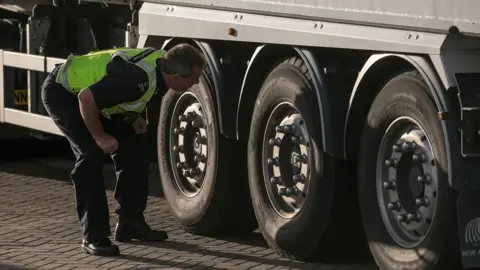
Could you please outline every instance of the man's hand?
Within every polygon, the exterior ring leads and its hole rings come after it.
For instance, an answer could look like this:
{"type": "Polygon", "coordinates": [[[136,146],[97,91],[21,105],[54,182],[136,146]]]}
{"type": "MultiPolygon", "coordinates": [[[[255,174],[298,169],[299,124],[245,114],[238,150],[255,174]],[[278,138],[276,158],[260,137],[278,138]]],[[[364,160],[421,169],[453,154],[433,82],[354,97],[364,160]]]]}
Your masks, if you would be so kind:
{"type": "Polygon", "coordinates": [[[137,134],[142,134],[146,133],[148,124],[147,123],[141,116],[138,116],[136,120],[132,123],[132,125],[134,129],[137,134]]]}
{"type": "Polygon", "coordinates": [[[96,144],[102,149],[104,153],[109,154],[110,154],[118,150],[118,141],[113,137],[107,134],[105,134],[103,135],[95,138],[95,140],[96,144]]]}

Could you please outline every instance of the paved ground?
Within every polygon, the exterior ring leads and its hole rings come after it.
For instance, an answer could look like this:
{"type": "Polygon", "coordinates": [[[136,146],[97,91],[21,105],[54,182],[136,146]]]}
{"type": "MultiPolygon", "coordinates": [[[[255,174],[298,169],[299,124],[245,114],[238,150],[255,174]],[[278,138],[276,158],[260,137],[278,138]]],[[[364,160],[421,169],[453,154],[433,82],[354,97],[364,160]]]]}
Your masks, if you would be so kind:
{"type": "MultiPolygon", "coordinates": [[[[73,162],[65,158],[39,156],[24,160],[25,150],[16,148],[0,154],[0,269],[129,269],[133,268],[150,269],[292,269],[351,270],[375,269],[371,262],[345,261],[333,265],[319,264],[308,264],[280,259],[267,247],[259,233],[240,239],[217,239],[194,236],[182,231],[171,217],[162,196],[158,179],[154,173],[151,180],[152,191],[146,216],[150,225],[154,228],[168,230],[170,237],[168,242],[155,244],[137,243],[120,245],[122,256],[117,258],[103,258],[83,255],[79,252],[80,237],[78,224],[74,212],[73,188],[69,180],[69,172],[73,162]],[[9,155],[13,151],[17,152],[18,160],[1,160],[1,156],[9,155]]],[[[114,180],[111,166],[107,165],[104,170],[107,177],[107,190],[113,210],[112,193],[114,180]]],[[[59,152],[49,148],[37,148],[36,153],[59,152]]],[[[112,214],[112,227],[115,218],[112,214]]]]}

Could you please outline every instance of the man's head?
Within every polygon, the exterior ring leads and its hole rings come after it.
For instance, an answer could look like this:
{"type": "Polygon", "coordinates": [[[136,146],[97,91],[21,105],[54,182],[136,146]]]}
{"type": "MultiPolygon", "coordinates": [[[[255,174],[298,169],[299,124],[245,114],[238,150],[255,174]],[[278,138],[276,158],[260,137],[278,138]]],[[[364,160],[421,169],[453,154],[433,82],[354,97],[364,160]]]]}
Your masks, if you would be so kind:
{"type": "Polygon", "coordinates": [[[158,60],[157,64],[161,69],[167,87],[177,91],[186,91],[195,84],[198,84],[203,69],[205,65],[205,59],[201,53],[191,45],[184,43],[185,44],[180,44],[173,47],[164,55],[164,57],[158,60]]]}

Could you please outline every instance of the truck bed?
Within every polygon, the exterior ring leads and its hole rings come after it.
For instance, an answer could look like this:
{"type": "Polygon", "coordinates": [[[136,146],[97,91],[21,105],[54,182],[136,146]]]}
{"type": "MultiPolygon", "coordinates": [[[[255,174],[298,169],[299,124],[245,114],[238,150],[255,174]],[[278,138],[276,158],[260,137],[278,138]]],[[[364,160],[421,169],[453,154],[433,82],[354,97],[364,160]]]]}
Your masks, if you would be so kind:
{"type": "Polygon", "coordinates": [[[268,14],[300,18],[308,18],[313,20],[341,22],[356,24],[422,31],[440,33],[458,30],[467,35],[480,36],[480,0],[404,0],[400,1],[388,0],[280,0],[273,1],[261,0],[171,0],[167,1],[161,0],[145,0],[148,2],[191,6],[248,12],[262,14],[268,14]]]}

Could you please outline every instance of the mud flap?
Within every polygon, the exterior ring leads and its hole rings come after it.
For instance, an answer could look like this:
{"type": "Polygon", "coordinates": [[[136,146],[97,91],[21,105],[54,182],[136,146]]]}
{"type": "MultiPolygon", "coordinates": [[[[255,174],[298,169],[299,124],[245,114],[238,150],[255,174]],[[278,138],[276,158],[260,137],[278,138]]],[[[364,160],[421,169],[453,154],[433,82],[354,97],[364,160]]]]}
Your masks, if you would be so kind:
{"type": "Polygon", "coordinates": [[[480,267],[480,191],[466,191],[460,193],[457,203],[457,208],[458,228],[460,247],[462,262],[464,268],[475,268],[480,267]]]}

